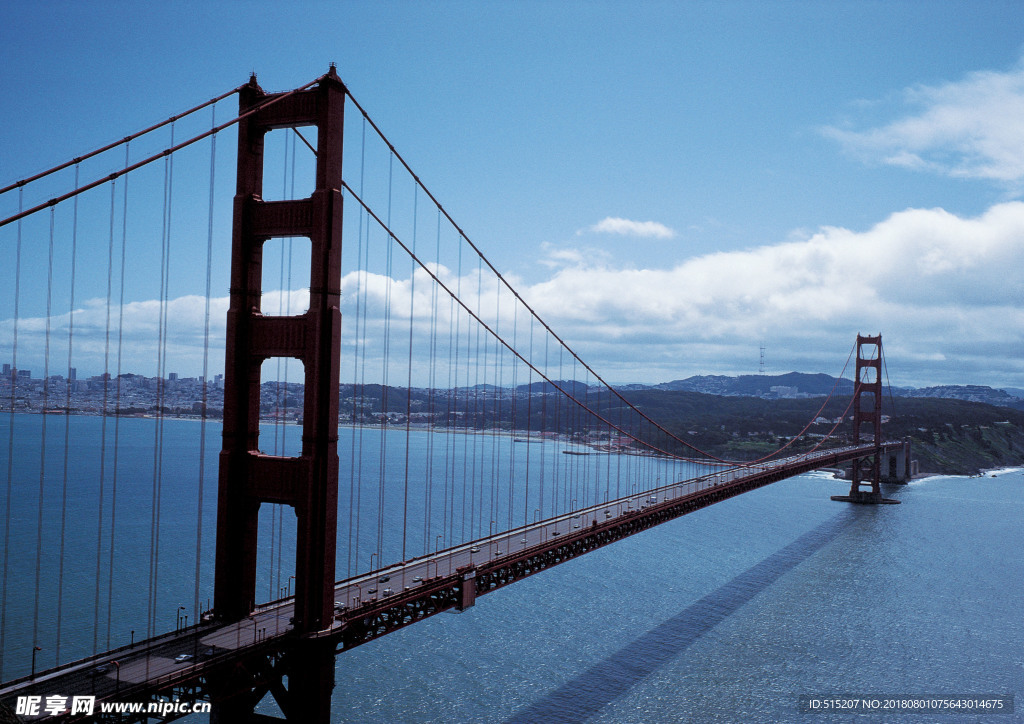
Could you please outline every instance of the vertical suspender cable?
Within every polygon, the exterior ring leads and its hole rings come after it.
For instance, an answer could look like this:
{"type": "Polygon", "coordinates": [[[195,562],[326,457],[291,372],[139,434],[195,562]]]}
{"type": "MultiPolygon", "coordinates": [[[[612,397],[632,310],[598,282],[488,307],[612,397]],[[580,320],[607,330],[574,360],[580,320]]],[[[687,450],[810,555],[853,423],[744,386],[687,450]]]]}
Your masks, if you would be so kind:
{"type": "MultiPolygon", "coordinates": [[[[501,346],[495,342],[494,376],[494,388],[492,392],[493,401],[492,417],[491,476],[492,480],[491,493],[491,519],[495,528],[499,526],[499,467],[498,456],[501,450],[501,438],[500,434],[501,412],[502,408],[500,391],[502,382],[501,376],[503,359],[501,346]]],[[[496,285],[495,331],[500,333],[500,297],[501,287],[496,285]]]]}
{"type": "MultiPolygon", "coordinates": [[[[108,408],[111,316],[114,249],[116,194],[116,180],[111,180],[108,245],[108,257],[103,384],[103,398],[101,420],[100,462],[99,471],[96,562],[96,575],[94,599],[93,654],[98,652],[99,618],[101,591],[103,522],[105,497],[106,460],[107,456],[106,444],[108,408]]],[[[73,260],[72,269],[72,328],[73,324],[74,272],[75,265],[73,260]]],[[[71,341],[72,335],[69,329],[69,352],[68,365],[70,379],[71,357],[71,341]]],[[[70,401],[70,382],[68,393],[70,401]]]]}
{"type": "MultiPolygon", "coordinates": [[[[157,420],[155,438],[154,463],[153,505],[151,524],[150,582],[149,614],[147,624],[148,636],[153,637],[155,630],[158,587],[158,571],[162,492],[162,459],[164,412],[166,389],[167,313],[169,294],[169,280],[172,206],[173,190],[173,155],[168,155],[165,159],[163,227],[162,231],[161,280],[158,332],[157,369],[158,384],[157,401],[157,420]]],[[[171,145],[173,145],[175,124],[171,123],[171,145]]]]}
{"type": "MultiPolygon", "coordinates": [[[[409,476],[409,455],[411,428],[412,367],[414,335],[415,301],[415,278],[416,266],[415,259],[410,259],[410,309],[407,370],[407,385],[405,450],[403,496],[402,550],[401,561],[406,561],[408,522],[409,476]]],[[[417,233],[417,218],[418,186],[414,186],[412,249],[415,255],[417,233]]]]}
{"type": "MultiPolygon", "coordinates": [[[[387,477],[388,397],[391,303],[393,280],[392,275],[393,241],[389,236],[386,240],[386,276],[384,334],[384,343],[382,367],[382,395],[380,458],[380,476],[378,505],[377,548],[377,565],[381,566],[384,546],[385,488],[387,477]]],[[[390,229],[392,207],[393,155],[389,155],[387,220],[390,229]]]]}
{"type": "MultiPolygon", "coordinates": [[[[452,408],[450,430],[454,429],[454,424],[459,418],[458,406],[459,402],[458,382],[459,378],[459,357],[461,345],[461,305],[455,308],[454,351],[454,362],[450,369],[452,408]]],[[[458,454],[457,449],[458,440],[454,436],[454,432],[450,432],[452,448],[451,454],[452,512],[450,517],[452,528],[455,528],[455,498],[457,477],[456,472],[458,454]]],[[[465,488],[464,477],[460,497],[462,507],[460,519],[461,524],[460,539],[465,541],[465,488]]],[[[461,298],[462,282],[462,256],[460,243],[458,247],[457,288],[456,296],[461,298]]]]}
{"type": "MultiPolygon", "coordinates": [[[[106,637],[106,649],[110,650],[111,638],[115,552],[115,544],[119,450],[121,383],[124,319],[124,286],[126,266],[128,203],[128,175],[126,175],[123,187],[119,296],[119,311],[117,357],[117,381],[115,387],[115,405],[113,463],[111,491],[111,504],[109,550],[106,637]]],[[[125,144],[125,167],[129,167],[130,151],[130,143],[125,144]]]]}
{"type": "MultiPolygon", "coordinates": [[[[532,399],[533,395],[532,384],[532,367],[528,366],[527,371],[528,375],[527,382],[527,405],[526,416],[527,420],[526,437],[525,481],[524,500],[524,513],[523,526],[529,524],[530,496],[530,465],[531,447],[533,443],[532,434],[532,399]]],[[[531,361],[533,360],[534,328],[534,319],[531,315],[530,324],[528,354],[531,361]]]]}
{"type": "MultiPolygon", "coordinates": [[[[10,385],[7,473],[3,558],[3,572],[2,595],[0,595],[0,680],[4,680],[3,672],[4,666],[6,639],[7,589],[9,565],[11,508],[12,497],[15,419],[14,410],[15,400],[18,341],[18,330],[20,314],[20,270],[22,239],[22,223],[19,219],[17,227],[15,265],[14,308],[12,358],[12,367],[10,385]]],[[[19,214],[23,209],[23,188],[19,188],[19,214]]]]}
{"type": "MultiPolygon", "coordinates": [[[[349,521],[349,536],[347,577],[353,576],[353,563],[358,569],[359,515],[361,504],[361,462],[357,472],[356,459],[361,457],[361,443],[363,408],[363,386],[359,371],[360,357],[365,355],[365,340],[360,334],[362,302],[365,275],[363,260],[363,221],[365,217],[365,210],[360,209],[359,214],[357,238],[357,256],[355,272],[356,285],[355,296],[356,305],[355,318],[355,345],[353,357],[352,433],[350,460],[349,521]],[[359,440],[357,446],[357,427],[359,440]],[[358,395],[355,387],[359,388],[358,395]]],[[[365,163],[365,139],[366,121],[364,117],[362,124],[362,136],[360,166],[360,194],[363,194],[365,163]]]]}
{"type": "MultiPolygon", "coordinates": [[[[442,519],[442,542],[446,547],[450,547],[455,526],[454,512],[455,508],[454,463],[454,426],[456,410],[456,392],[454,378],[458,351],[457,326],[457,316],[460,308],[456,308],[453,297],[449,296],[448,313],[448,352],[447,356],[448,368],[448,393],[446,397],[445,412],[446,428],[445,432],[444,485],[444,509],[442,519]]],[[[438,259],[440,259],[440,244],[438,240],[438,259]]]]}
{"type": "MultiPolygon", "coordinates": [[[[55,641],[55,658],[59,664],[60,659],[61,637],[63,621],[63,586],[68,480],[68,466],[70,435],[70,415],[67,404],[70,400],[70,373],[72,361],[72,353],[75,277],[75,257],[77,245],[78,199],[76,195],[73,206],[72,247],[69,318],[68,347],[68,375],[65,392],[65,428],[62,482],[61,525],[60,531],[56,642],[55,641]]],[[[101,472],[99,496],[100,500],[99,517],[102,521],[102,466],[101,472]]],[[[76,163],[75,170],[75,186],[78,187],[79,167],[76,163]]],[[[98,612],[98,583],[95,610],[98,612]]],[[[103,439],[101,434],[101,459],[103,454],[103,439]]],[[[113,205],[114,191],[112,181],[111,198],[113,205]]],[[[95,625],[94,627],[94,650],[95,648],[95,625]]],[[[113,220],[111,210],[111,231],[113,220]]]]}
{"type": "MultiPolygon", "coordinates": [[[[472,437],[472,458],[471,469],[472,473],[471,488],[472,492],[471,505],[471,534],[473,538],[481,538],[482,514],[482,479],[479,503],[477,501],[477,465],[478,437],[475,428],[479,426],[480,368],[481,359],[480,340],[481,329],[479,323],[475,327],[475,341],[473,349],[473,413],[472,417],[474,429],[472,437]],[[480,508],[480,515],[476,513],[478,504],[480,508]],[[474,532],[474,523],[477,528],[474,532]]],[[[476,309],[478,316],[482,311],[482,305],[481,301],[482,287],[481,263],[478,259],[476,309]]]]}
{"type": "MultiPolygon", "coordinates": [[[[433,520],[433,507],[434,447],[435,442],[434,427],[435,423],[437,334],[437,310],[438,290],[436,284],[431,284],[431,321],[429,355],[428,410],[428,425],[429,432],[427,442],[424,503],[423,554],[429,554],[433,520]]],[[[437,216],[435,260],[439,266],[440,260],[439,248],[440,244],[440,212],[437,216]]]]}
{"type": "MultiPolygon", "coordinates": [[[[547,468],[545,461],[547,444],[541,448],[540,478],[539,482],[538,505],[534,513],[535,520],[538,514],[544,517],[548,517],[548,513],[544,509],[545,479],[545,472],[547,468]]],[[[547,431],[547,393],[551,385],[545,380],[540,383],[543,391],[541,398],[541,411],[540,426],[542,433],[547,431]]],[[[549,357],[549,336],[544,334],[544,376],[550,380],[549,357]]]]}
{"type": "MultiPolygon", "coordinates": [[[[287,237],[287,267],[285,308],[284,312],[286,316],[291,316],[291,306],[293,246],[293,237],[287,237]]],[[[285,392],[286,391],[284,408],[285,416],[285,422],[282,428],[281,439],[282,455],[287,455],[287,441],[288,423],[287,425],[289,370],[290,357],[285,357],[284,364],[285,392]]],[[[284,508],[279,506],[278,525],[278,542],[277,561],[278,581],[280,582],[282,565],[284,508]]],[[[290,170],[286,167],[286,172],[290,172],[290,189],[286,195],[289,199],[294,198],[294,188],[296,157],[296,133],[289,136],[291,143],[291,161],[290,170]]],[[[287,582],[290,586],[290,577],[287,582]]]]}
{"type": "MultiPolygon", "coordinates": [[[[113,295],[114,275],[114,229],[115,203],[117,199],[116,181],[111,181],[111,218],[109,242],[106,252],[106,314],[105,335],[103,342],[103,407],[100,421],[99,438],[99,510],[96,520],[96,588],[93,603],[92,652],[96,654],[99,644],[99,592],[102,567],[101,563],[103,551],[103,508],[106,478],[106,418],[109,414],[108,407],[110,390],[111,368],[111,299],[113,295]]],[[[71,369],[71,335],[69,332],[68,355],[68,368],[71,369]]],[[[73,300],[75,287],[73,270],[72,295],[73,300]]]]}
{"type": "MultiPolygon", "coordinates": [[[[513,436],[512,443],[509,447],[510,451],[509,468],[510,472],[510,484],[507,508],[507,521],[506,526],[509,530],[513,528],[514,502],[515,459],[515,435],[518,429],[519,419],[518,420],[517,392],[518,372],[519,366],[514,357],[511,361],[512,366],[511,420],[510,431],[513,436]]],[[[518,350],[518,306],[513,298],[513,347],[518,350]]]]}
{"type": "MultiPolygon", "coordinates": [[[[277,569],[278,577],[277,581],[278,585],[275,589],[275,557],[278,553],[277,542],[278,515],[281,506],[277,504],[271,504],[270,543],[270,554],[268,558],[268,602],[276,599],[275,591],[280,588],[280,579],[279,562],[277,569]]],[[[284,455],[283,446],[279,446],[279,435],[281,431],[282,407],[282,361],[280,355],[276,359],[276,368],[274,388],[275,394],[273,432],[274,436],[273,455],[284,455]]],[[[285,290],[284,285],[284,275],[286,246],[282,238],[281,243],[279,270],[279,299],[277,315],[283,316],[285,290]]],[[[287,200],[287,171],[289,152],[288,143],[285,139],[284,148],[283,181],[282,198],[287,200]]]]}
{"type": "Polygon", "coordinates": [[[47,296],[44,353],[43,402],[40,417],[41,424],[39,492],[37,522],[33,629],[33,646],[38,646],[41,567],[45,497],[46,441],[49,380],[49,365],[52,285],[54,234],[54,207],[50,208],[49,248],[47,284],[47,296]]]}
{"type": "MultiPolygon", "coordinates": [[[[193,616],[196,623],[200,623],[201,552],[202,554],[204,502],[206,433],[208,415],[207,410],[209,379],[209,349],[210,327],[212,253],[213,244],[216,153],[216,132],[211,137],[208,211],[204,311],[203,357],[203,369],[201,399],[200,443],[197,501],[197,522],[194,582],[193,616]]],[[[211,125],[216,128],[215,105],[211,108],[211,125]]]]}

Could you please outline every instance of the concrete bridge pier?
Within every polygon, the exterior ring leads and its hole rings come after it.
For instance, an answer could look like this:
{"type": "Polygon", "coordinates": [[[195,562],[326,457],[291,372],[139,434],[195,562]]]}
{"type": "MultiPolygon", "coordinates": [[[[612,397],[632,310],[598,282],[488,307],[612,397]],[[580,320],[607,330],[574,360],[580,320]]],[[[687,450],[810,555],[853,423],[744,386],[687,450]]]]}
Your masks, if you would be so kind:
{"type": "Polygon", "coordinates": [[[905,484],[911,480],[915,471],[915,462],[911,457],[911,441],[907,438],[899,448],[886,447],[880,455],[879,473],[881,482],[893,484],[905,484]]]}

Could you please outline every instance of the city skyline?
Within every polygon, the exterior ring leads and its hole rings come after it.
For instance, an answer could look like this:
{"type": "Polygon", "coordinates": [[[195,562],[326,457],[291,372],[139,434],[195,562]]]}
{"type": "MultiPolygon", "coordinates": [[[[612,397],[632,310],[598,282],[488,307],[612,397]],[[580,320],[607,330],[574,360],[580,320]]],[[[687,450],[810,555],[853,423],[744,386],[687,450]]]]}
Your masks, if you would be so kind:
{"type": "MultiPolygon", "coordinates": [[[[837,374],[855,333],[883,333],[894,385],[965,384],[1022,387],[1023,283],[1008,271],[1024,264],[1024,146],[1015,120],[1024,104],[1023,13],[1014,3],[842,3],[825,8],[802,3],[731,3],[552,6],[442,3],[426,8],[403,3],[286,9],[255,2],[242,17],[229,6],[141,7],[115,3],[100,9],[61,4],[51,18],[22,3],[0,9],[5,96],[22,105],[0,132],[3,185],[113,140],[243,82],[252,69],[265,89],[295,88],[337,62],[338,72],[457,221],[558,333],[613,384],[662,382],[694,375],[756,373],[764,345],[768,371],[837,374]],[[273,25],[277,43],[246,42],[273,25]],[[74,43],[57,42],[63,26],[75,28],[74,43]]],[[[233,142],[227,135],[220,143],[209,343],[197,338],[206,306],[198,278],[175,279],[161,306],[152,285],[140,281],[108,305],[105,238],[81,257],[74,307],[75,341],[71,367],[116,373],[116,349],[103,337],[110,318],[125,320],[124,368],[160,373],[146,336],[166,314],[169,364],[187,376],[222,374],[233,142]]],[[[18,366],[43,372],[44,339],[51,337],[50,373],[67,367],[68,308],[46,315],[45,226],[42,219],[26,224],[20,300],[18,366]]],[[[187,267],[205,254],[206,198],[202,189],[176,195],[177,212],[196,218],[179,233],[174,264],[187,267]]],[[[4,264],[0,277],[0,356],[12,357],[14,265],[4,264]]],[[[412,277],[398,269],[373,271],[404,301],[412,277]]],[[[15,243],[11,226],[0,230],[0,255],[9,260],[15,243]]],[[[301,282],[268,303],[301,305],[301,282]]],[[[67,292],[66,270],[56,269],[57,288],[67,292]]],[[[17,202],[4,197],[1,217],[17,202]]],[[[226,101],[217,118],[233,113],[226,101]]]]}

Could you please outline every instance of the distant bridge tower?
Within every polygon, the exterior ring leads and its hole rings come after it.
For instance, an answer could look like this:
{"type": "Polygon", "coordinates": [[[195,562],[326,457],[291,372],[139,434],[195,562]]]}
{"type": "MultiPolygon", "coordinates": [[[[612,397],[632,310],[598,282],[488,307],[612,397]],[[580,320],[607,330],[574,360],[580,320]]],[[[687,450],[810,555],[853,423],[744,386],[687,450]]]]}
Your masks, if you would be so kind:
{"type": "Polygon", "coordinates": [[[214,603],[215,616],[225,622],[244,618],[254,610],[256,591],[257,523],[262,502],[292,506],[297,518],[296,534],[294,644],[282,652],[258,654],[210,682],[214,722],[254,722],[253,708],[269,689],[290,721],[328,724],[335,665],[333,643],[318,635],[333,624],[338,471],[337,441],[340,338],[340,288],[342,217],[342,148],[345,89],[333,66],[314,88],[267,95],[252,79],[239,93],[241,119],[238,130],[237,185],[234,207],[230,304],[227,320],[223,446],[220,458],[214,603]],[[297,457],[271,456],[259,451],[260,371],[265,360],[277,357],[293,357],[303,362],[305,391],[301,454],[297,457]],[[264,137],[270,130],[314,126],[317,130],[316,188],[308,199],[263,201],[264,137]],[[263,244],[275,237],[307,237],[311,244],[310,295],[309,310],[298,316],[267,316],[261,308],[263,244]]]}
{"type": "Polygon", "coordinates": [[[880,460],[882,452],[881,411],[882,388],[881,379],[882,353],[882,336],[857,336],[857,352],[853,408],[853,445],[860,446],[867,425],[875,451],[867,456],[852,460],[851,487],[849,496],[831,496],[833,500],[865,504],[898,503],[897,500],[883,498],[880,489],[880,460]]]}

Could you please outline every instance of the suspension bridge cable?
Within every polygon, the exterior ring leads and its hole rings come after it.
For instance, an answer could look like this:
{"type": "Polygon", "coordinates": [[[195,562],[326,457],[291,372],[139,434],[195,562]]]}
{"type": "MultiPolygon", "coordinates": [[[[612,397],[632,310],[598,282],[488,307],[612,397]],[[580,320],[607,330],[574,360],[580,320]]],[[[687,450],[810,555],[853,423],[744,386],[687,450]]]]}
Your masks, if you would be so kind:
{"type": "MultiPolygon", "coordinates": [[[[365,354],[365,345],[361,335],[361,319],[362,299],[365,287],[363,269],[363,228],[364,212],[359,211],[357,238],[356,289],[354,294],[356,303],[355,318],[355,347],[353,357],[352,424],[349,491],[348,562],[348,577],[352,577],[353,561],[358,565],[359,528],[359,516],[361,504],[361,462],[358,473],[356,467],[356,459],[361,457],[361,437],[363,428],[364,400],[364,386],[360,377],[360,357],[365,354]],[[357,386],[359,390],[358,396],[356,390],[357,386]]],[[[360,155],[360,189],[363,188],[365,169],[365,119],[362,124],[362,139],[360,155]]]]}
{"type": "MultiPolygon", "coordinates": [[[[438,298],[436,285],[431,285],[431,321],[430,330],[428,396],[428,420],[429,432],[427,440],[427,458],[424,509],[424,524],[423,549],[425,554],[429,553],[432,529],[434,489],[434,459],[436,436],[434,432],[436,395],[435,391],[436,385],[438,298]]],[[[436,221],[435,264],[440,266],[441,215],[438,211],[436,221]]]]}
{"type": "MultiPolygon", "coordinates": [[[[551,329],[538,314],[518,293],[455,221],[421,180],[353,95],[346,89],[349,98],[393,154],[405,168],[416,184],[422,189],[462,238],[496,277],[513,295],[544,327],[547,332],[603,384],[609,389],[623,402],[643,417],[647,417],[619,393],[581,359],[566,342],[551,329]]],[[[685,446],[709,457],[714,457],[682,440],[677,440],[685,446]]],[[[666,430],[662,431],[671,436],[666,430]]],[[[651,420],[652,424],[658,425],[651,420]]]]}
{"type": "MultiPolygon", "coordinates": [[[[9,561],[14,449],[15,417],[14,413],[16,396],[18,336],[20,316],[20,280],[22,237],[22,222],[17,223],[15,265],[13,337],[11,377],[8,381],[10,385],[7,470],[3,557],[2,595],[0,593],[0,681],[5,680],[3,674],[5,657],[7,614],[7,586],[9,579],[9,561]]],[[[23,206],[23,191],[19,188],[19,212],[23,206]]]]}
{"type": "MultiPolygon", "coordinates": [[[[461,525],[460,537],[465,541],[466,537],[465,528],[466,524],[465,473],[465,453],[463,457],[462,485],[459,491],[456,467],[456,450],[459,442],[454,436],[454,430],[452,430],[452,453],[451,457],[452,481],[452,523],[453,529],[455,524],[455,494],[458,490],[461,507],[460,521],[461,525]]],[[[454,340],[455,348],[454,369],[454,377],[451,388],[455,397],[453,401],[453,423],[459,419],[459,393],[458,389],[459,373],[459,358],[462,344],[461,335],[461,322],[464,305],[459,304],[456,309],[456,318],[454,340]]],[[[462,265],[462,246],[458,245],[458,251],[456,285],[456,291],[458,298],[449,295],[453,303],[461,299],[463,274],[462,265]]],[[[463,421],[465,420],[463,411],[463,421]]]]}
{"type": "MultiPolygon", "coordinates": [[[[97,527],[96,574],[94,599],[93,654],[98,652],[99,621],[101,590],[103,523],[105,498],[107,417],[108,411],[111,314],[114,252],[116,199],[116,180],[111,182],[111,191],[109,221],[107,279],[103,380],[103,399],[102,403],[97,527]]],[[[69,329],[69,342],[67,403],[66,407],[70,407],[71,391],[71,343],[72,335],[69,329]]],[[[74,270],[72,282],[71,327],[73,328],[74,270]]],[[[73,271],[75,253],[73,248],[72,255],[72,265],[73,271]]],[[[66,413],[70,416],[70,410],[66,413]]]]}
{"type": "MultiPolygon", "coordinates": [[[[166,156],[164,168],[164,192],[162,226],[157,355],[157,409],[154,444],[153,488],[152,496],[149,598],[149,611],[147,619],[147,638],[154,635],[157,611],[159,573],[158,569],[162,494],[162,458],[164,409],[166,398],[166,352],[168,339],[167,312],[169,293],[170,242],[173,193],[173,156],[166,156]]],[[[175,125],[171,123],[171,143],[173,147],[175,125]]]]}
{"type": "MultiPolygon", "coordinates": [[[[380,449],[380,474],[377,543],[377,564],[382,566],[385,524],[384,514],[386,497],[388,429],[389,421],[388,406],[389,400],[388,387],[390,367],[391,316],[392,306],[391,302],[393,285],[392,267],[393,263],[393,243],[388,239],[385,252],[386,257],[385,270],[387,281],[385,292],[384,345],[382,359],[382,390],[381,395],[382,403],[380,449]]],[[[393,181],[393,158],[389,158],[387,213],[388,223],[390,224],[392,209],[393,181]]]]}
{"type": "Polygon", "coordinates": [[[755,461],[728,460],[711,454],[678,437],[650,418],[608,383],[568,346],[566,342],[551,329],[507,281],[466,234],[414,172],[409,165],[353,95],[346,89],[347,94],[364,118],[388,147],[394,157],[398,159],[418,186],[423,190],[462,238],[488,267],[501,283],[512,292],[514,296],[544,327],[547,332],[581,364],[598,381],[622,402],[668,438],[685,447],[716,462],[732,465],[739,465],[766,461],[779,454],[793,444],[794,439],[781,448],[755,461]]]}
{"type": "Polygon", "coordinates": [[[444,494],[444,510],[442,535],[446,535],[450,545],[455,526],[455,486],[453,450],[454,446],[454,425],[457,401],[456,397],[457,393],[455,380],[458,350],[458,328],[461,310],[456,308],[453,299],[449,296],[448,301],[448,392],[445,405],[446,411],[444,494]],[[452,324],[453,317],[456,322],[452,324]],[[454,359],[452,352],[454,348],[454,359]]]}
{"type": "MultiPolygon", "coordinates": [[[[854,344],[841,372],[839,377],[836,378],[832,388],[817,412],[813,415],[800,432],[791,437],[789,441],[768,455],[749,461],[747,461],[743,464],[750,465],[760,463],[771,459],[790,447],[814,424],[814,420],[817,419],[830,401],[837,390],[839,382],[842,378],[856,349],[856,344],[854,344]]],[[[815,450],[821,445],[821,441],[812,448],[815,450]]],[[[829,439],[827,435],[825,439],[829,439]]]]}
{"type": "MultiPolygon", "coordinates": [[[[403,492],[402,554],[401,560],[406,560],[408,524],[410,445],[412,406],[412,367],[414,340],[415,308],[415,263],[410,260],[411,269],[410,275],[408,354],[407,366],[405,446],[403,492]]],[[[417,218],[418,208],[418,188],[414,186],[412,248],[415,253],[418,228],[417,218]]]]}
{"type": "Polygon", "coordinates": [[[30,177],[20,180],[0,189],[0,196],[16,188],[21,188],[33,182],[111,150],[123,144],[127,144],[136,139],[216,103],[244,89],[247,85],[243,84],[184,112],[170,117],[156,124],[76,158],[53,167],[30,177]]]}
{"type": "MultiPolygon", "coordinates": [[[[110,649],[112,625],[113,591],[115,556],[115,543],[119,462],[119,440],[120,436],[122,368],[123,353],[125,284],[129,194],[129,179],[126,175],[123,186],[121,244],[120,263],[118,336],[117,347],[117,380],[115,388],[115,408],[112,483],[111,488],[111,506],[108,581],[106,636],[106,650],[110,649]]],[[[130,144],[125,144],[125,167],[129,165],[130,144]]]]}
{"type": "MultiPolygon", "coordinates": [[[[211,290],[214,217],[216,153],[216,143],[217,137],[215,133],[211,136],[207,234],[205,292],[204,299],[203,364],[203,371],[201,396],[200,444],[198,477],[196,550],[194,580],[193,614],[197,625],[201,619],[200,589],[201,585],[201,559],[203,535],[206,436],[209,378],[209,359],[211,290]]],[[[216,126],[216,104],[211,107],[211,126],[216,126]]]]}
{"type": "MultiPolygon", "coordinates": [[[[366,394],[367,342],[367,335],[369,311],[369,274],[367,270],[361,276],[361,293],[359,299],[362,311],[361,317],[357,315],[357,335],[360,341],[359,357],[356,361],[358,374],[360,419],[366,418],[367,400],[366,394]]],[[[365,425],[360,423],[358,437],[358,459],[356,471],[357,489],[356,542],[356,551],[354,561],[356,569],[360,567],[358,561],[362,507],[363,455],[365,436],[365,425]]],[[[371,225],[364,222],[365,212],[360,211],[359,227],[361,232],[359,242],[365,269],[370,269],[371,243],[371,225]]],[[[363,135],[363,145],[360,164],[360,187],[363,187],[365,172],[365,121],[363,135]]]]}
{"type": "MultiPolygon", "coordinates": [[[[271,504],[270,541],[270,554],[267,561],[268,581],[268,600],[276,600],[274,583],[275,565],[275,556],[278,550],[276,542],[278,514],[280,506],[276,504],[271,504]]],[[[281,394],[282,390],[281,369],[282,361],[280,355],[276,359],[276,372],[274,386],[275,393],[273,431],[274,435],[272,455],[283,455],[283,451],[279,449],[279,435],[281,431],[281,417],[282,411],[281,394]]],[[[278,274],[279,280],[278,316],[282,316],[284,308],[284,287],[285,257],[286,247],[282,239],[278,274]]],[[[284,146],[283,181],[282,198],[288,199],[287,184],[287,170],[289,154],[289,147],[286,139],[284,146]]],[[[278,579],[278,590],[280,587],[280,567],[279,562],[277,567],[278,579]]]]}
{"type": "MultiPolygon", "coordinates": [[[[454,292],[416,256],[412,254],[410,248],[403,243],[391,230],[388,224],[382,221],[368,206],[359,195],[355,193],[347,183],[342,180],[342,187],[348,191],[360,205],[395,242],[407,253],[411,255],[419,266],[443,289],[448,293],[451,298],[482,326],[490,334],[517,357],[540,374],[551,386],[578,406],[587,410],[591,414],[612,428],[624,434],[653,452],[661,454],[671,458],[681,457],[662,449],[640,438],[637,433],[628,432],[588,407],[572,394],[568,392],[535,367],[501,337],[461,300],[461,294],[454,292]]],[[[645,415],[641,415],[642,420],[661,431],[670,439],[679,439],[666,431],[659,425],[645,415]]],[[[476,517],[475,482],[475,462],[474,464],[474,480],[471,485],[472,496],[470,503],[471,516],[476,517]]],[[[751,465],[753,461],[726,461],[713,456],[708,456],[718,461],[736,465],[746,466],[751,465]]],[[[560,359],[562,349],[568,351],[573,357],[577,361],[589,370],[588,366],[576,357],[572,351],[563,344],[560,347],[560,359]]],[[[552,491],[553,501],[557,500],[557,464],[555,470],[556,479],[554,483],[555,487],[552,491]]],[[[761,462],[775,456],[776,452],[755,462],[761,462]]],[[[782,449],[785,449],[793,444],[794,440],[790,440],[782,449]]],[[[615,390],[605,385],[611,392],[622,398],[615,390]]],[[[556,418],[561,420],[561,413],[556,410],[556,418]]],[[[538,320],[546,329],[550,330],[542,320],[538,320]]],[[[591,370],[589,371],[599,380],[601,378],[591,370]]],[[[556,335],[550,334],[553,338],[557,339],[556,335]]],[[[458,277],[461,281],[461,270],[458,277]]],[[[390,270],[387,276],[390,280],[390,270]]],[[[473,522],[469,525],[473,527],[473,522]]]]}
{"type": "Polygon", "coordinates": [[[886,387],[888,391],[890,399],[890,403],[894,416],[896,412],[896,405],[888,373],[887,364],[887,360],[879,345],[879,353],[881,357],[886,379],[886,387]]]}
{"type": "MultiPolygon", "coordinates": [[[[72,270],[70,286],[71,292],[69,307],[68,360],[68,377],[65,383],[65,426],[62,479],[61,516],[60,534],[59,538],[57,612],[55,651],[55,657],[59,665],[63,622],[63,589],[67,512],[68,469],[70,437],[70,413],[69,408],[70,395],[74,306],[75,268],[75,255],[77,248],[78,214],[78,201],[77,196],[73,205],[72,242],[72,270]]],[[[111,232],[112,234],[114,188],[111,192],[111,232]]],[[[75,183],[78,183],[79,167],[75,165],[75,183]]],[[[100,499],[102,499],[102,473],[101,471],[100,490],[100,499]]],[[[102,505],[100,505],[100,515],[102,515],[102,505]]]]}
{"type": "Polygon", "coordinates": [[[232,119],[198,135],[137,162],[123,169],[83,185],[69,192],[4,219],[0,220],[1,227],[55,205],[149,164],[160,159],[166,158],[174,153],[233,125],[275,104],[320,82],[326,76],[322,75],[311,82],[261,103],[232,119]]]}
{"type": "Polygon", "coordinates": [[[55,217],[54,210],[51,208],[49,228],[49,250],[47,272],[47,290],[44,356],[43,397],[41,413],[40,465],[38,500],[33,619],[33,629],[32,642],[34,647],[38,645],[40,597],[41,567],[43,534],[44,524],[47,421],[49,382],[49,372],[51,308],[53,277],[53,258],[55,217]]]}
{"type": "Polygon", "coordinates": [[[428,188],[424,184],[350,91],[346,87],[346,94],[391,152],[405,168],[414,181],[424,192],[447,219],[460,236],[472,249],[497,278],[513,295],[544,327],[548,333],[592,374],[595,378],[623,403],[665,435],[679,444],[697,453],[717,462],[728,464],[735,464],[741,461],[731,461],[719,458],[676,436],[651,419],[608,383],[579,356],[539,315],[519,294],[454,220],[428,188]]]}
{"type": "MultiPolygon", "coordinates": [[[[514,434],[517,428],[518,418],[517,392],[518,384],[518,365],[512,363],[512,393],[511,402],[512,410],[511,431],[513,438],[510,446],[509,469],[510,486],[507,507],[507,521],[506,525],[508,529],[513,528],[514,492],[516,449],[514,434]]],[[[518,347],[518,306],[513,305],[513,347],[518,347]]]]}
{"type": "MultiPolygon", "coordinates": [[[[473,522],[475,521],[477,528],[476,538],[482,537],[482,504],[483,496],[481,479],[481,487],[479,504],[481,512],[477,513],[477,452],[479,436],[473,435],[472,440],[471,527],[473,531],[473,522]]],[[[473,359],[473,420],[474,428],[479,424],[481,428],[479,407],[480,385],[480,339],[481,327],[476,325],[472,359],[473,359]]],[[[476,305],[478,313],[482,312],[481,298],[482,288],[482,277],[480,263],[478,259],[476,305]]],[[[483,353],[486,355],[486,345],[483,353]]]]}
{"type": "MultiPolygon", "coordinates": [[[[530,460],[532,440],[532,405],[533,393],[532,386],[533,382],[532,378],[533,368],[527,367],[527,409],[526,413],[527,421],[526,436],[525,474],[524,511],[523,525],[527,525],[529,521],[530,491],[530,460]]],[[[530,359],[533,359],[534,328],[534,318],[530,316],[529,349],[528,354],[530,359]]]]}

